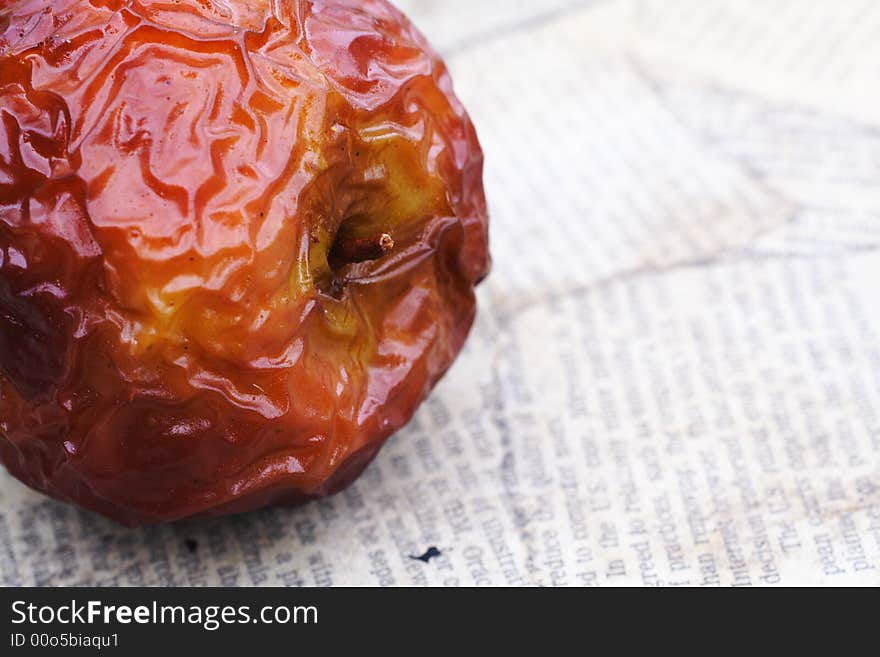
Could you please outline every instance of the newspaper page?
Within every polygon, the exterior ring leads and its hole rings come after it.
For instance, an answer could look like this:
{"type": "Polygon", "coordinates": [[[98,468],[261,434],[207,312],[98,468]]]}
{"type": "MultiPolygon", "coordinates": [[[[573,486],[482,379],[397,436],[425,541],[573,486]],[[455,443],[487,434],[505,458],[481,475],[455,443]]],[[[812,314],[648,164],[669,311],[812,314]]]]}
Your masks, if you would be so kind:
{"type": "Polygon", "coordinates": [[[873,0],[738,0],[731,2],[716,0],[615,0],[602,4],[586,33],[594,38],[615,40],[653,60],[666,60],[709,81],[714,81],[786,104],[797,104],[873,125],[880,123],[880,42],[876,36],[880,27],[880,15],[873,0]]]}
{"type": "Polygon", "coordinates": [[[843,247],[854,249],[875,249],[880,241],[880,186],[874,184],[880,174],[880,127],[867,126],[801,107],[775,104],[735,90],[689,84],[687,80],[668,71],[658,77],[658,88],[666,101],[704,139],[741,162],[799,208],[797,220],[765,237],[760,243],[766,248],[772,241],[780,250],[807,254],[839,250],[843,247]]]}
{"type": "MultiPolygon", "coordinates": [[[[258,585],[487,586],[880,584],[880,309],[875,290],[880,271],[880,133],[853,107],[853,95],[872,70],[851,40],[880,21],[880,9],[867,2],[803,0],[803,29],[789,30],[793,2],[702,2],[411,0],[399,2],[443,52],[485,147],[495,269],[480,291],[480,312],[471,339],[455,366],[405,430],[394,436],[366,474],[344,493],[310,505],[132,530],[34,493],[4,474],[0,475],[0,582],[7,585],[258,585]],[[828,57],[803,62],[784,94],[742,83],[760,62],[762,38],[793,51],[815,38],[827,46],[828,57]],[[681,63],[683,29],[703,39],[690,67],[681,63]],[[841,27],[813,37],[808,29],[824,20],[841,27]],[[820,78],[833,98],[813,99],[813,82],[820,78]],[[693,21],[675,23],[674,12],[687,13],[693,21]]],[[[783,57],[766,74],[788,77],[783,57]]]]}

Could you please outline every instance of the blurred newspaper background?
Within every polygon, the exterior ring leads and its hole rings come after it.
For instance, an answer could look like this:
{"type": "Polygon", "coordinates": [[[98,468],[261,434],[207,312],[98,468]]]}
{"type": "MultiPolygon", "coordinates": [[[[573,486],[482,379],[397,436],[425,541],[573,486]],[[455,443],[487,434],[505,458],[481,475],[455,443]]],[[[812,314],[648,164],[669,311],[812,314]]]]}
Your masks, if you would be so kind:
{"type": "Polygon", "coordinates": [[[400,0],[400,4],[447,58],[459,94],[471,112],[486,150],[496,269],[481,291],[481,314],[465,353],[410,427],[395,437],[356,486],[334,498],[297,509],[278,509],[227,519],[131,530],[31,493],[4,473],[0,477],[0,582],[17,584],[180,585],[646,585],[880,584],[880,10],[873,0],[400,0]],[[432,547],[441,554],[426,561],[414,559],[432,547]]]}

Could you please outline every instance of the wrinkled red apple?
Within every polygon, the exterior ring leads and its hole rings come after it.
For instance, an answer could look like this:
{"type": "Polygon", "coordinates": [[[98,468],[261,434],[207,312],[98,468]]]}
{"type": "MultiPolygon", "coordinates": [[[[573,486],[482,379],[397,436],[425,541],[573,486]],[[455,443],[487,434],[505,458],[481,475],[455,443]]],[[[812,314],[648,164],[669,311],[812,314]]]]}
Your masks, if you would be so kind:
{"type": "Polygon", "coordinates": [[[475,315],[474,285],[488,272],[487,219],[481,176],[483,158],[473,127],[454,94],[445,66],[402,14],[383,0],[68,1],[14,0],[0,8],[0,454],[10,472],[33,487],[133,525],[303,501],[335,492],[355,479],[391,433],[403,426],[461,349],[475,315]]]}

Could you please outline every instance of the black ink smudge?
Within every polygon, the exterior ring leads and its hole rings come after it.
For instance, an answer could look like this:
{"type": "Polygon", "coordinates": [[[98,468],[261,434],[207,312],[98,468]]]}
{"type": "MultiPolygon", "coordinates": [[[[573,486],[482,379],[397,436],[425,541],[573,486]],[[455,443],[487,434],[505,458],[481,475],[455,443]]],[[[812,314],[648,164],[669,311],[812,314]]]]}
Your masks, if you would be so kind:
{"type": "Polygon", "coordinates": [[[432,558],[439,557],[443,554],[437,547],[432,546],[421,556],[410,555],[410,559],[421,561],[425,563],[429,563],[432,558]]]}

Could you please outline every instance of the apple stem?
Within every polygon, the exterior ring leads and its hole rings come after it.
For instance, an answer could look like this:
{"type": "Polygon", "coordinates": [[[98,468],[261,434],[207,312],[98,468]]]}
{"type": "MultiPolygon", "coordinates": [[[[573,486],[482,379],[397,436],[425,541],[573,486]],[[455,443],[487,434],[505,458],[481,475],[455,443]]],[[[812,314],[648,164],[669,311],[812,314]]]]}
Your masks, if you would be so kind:
{"type": "Polygon", "coordinates": [[[338,239],[334,244],[329,255],[330,263],[339,266],[376,260],[384,256],[394,248],[395,242],[389,234],[384,233],[378,236],[366,238],[348,238],[338,239]]]}

